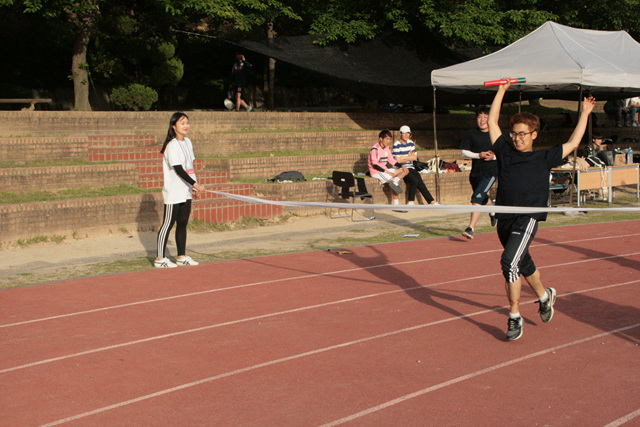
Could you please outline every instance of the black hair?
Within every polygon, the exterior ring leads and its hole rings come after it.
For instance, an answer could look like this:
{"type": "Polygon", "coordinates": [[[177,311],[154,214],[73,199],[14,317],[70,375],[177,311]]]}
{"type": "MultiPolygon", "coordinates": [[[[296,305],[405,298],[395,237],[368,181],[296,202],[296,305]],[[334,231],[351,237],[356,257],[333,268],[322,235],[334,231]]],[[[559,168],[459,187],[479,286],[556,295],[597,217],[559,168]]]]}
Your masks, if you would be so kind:
{"type": "Polygon", "coordinates": [[[486,106],[481,106],[477,108],[476,113],[476,117],[477,117],[482,114],[484,114],[488,115],[490,111],[490,107],[486,106]]]}
{"type": "Polygon", "coordinates": [[[392,137],[392,135],[391,131],[387,130],[384,130],[379,133],[379,138],[392,137]]]}
{"type": "Polygon", "coordinates": [[[168,143],[169,142],[176,137],[174,127],[179,120],[183,117],[189,117],[185,113],[181,112],[174,112],[171,117],[168,131],[160,153],[164,153],[165,150],[168,143]]]}

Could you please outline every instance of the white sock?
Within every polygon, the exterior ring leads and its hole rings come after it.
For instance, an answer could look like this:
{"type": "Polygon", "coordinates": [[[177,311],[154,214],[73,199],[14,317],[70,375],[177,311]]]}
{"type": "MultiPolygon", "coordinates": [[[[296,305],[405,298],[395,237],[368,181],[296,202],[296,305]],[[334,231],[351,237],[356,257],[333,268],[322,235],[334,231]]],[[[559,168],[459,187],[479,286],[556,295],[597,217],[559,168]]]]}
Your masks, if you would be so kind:
{"type": "Polygon", "coordinates": [[[549,296],[547,292],[545,290],[545,292],[544,296],[539,298],[540,303],[541,302],[544,302],[548,300],[549,296]]]}
{"type": "Polygon", "coordinates": [[[393,179],[393,181],[397,186],[399,183],[399,178],[397,177],[393,179]]]}
{"type": "Polygon", "coordinates": [[[509,317],[513,319],[517,319],[517,318],[521,317],[519,312],[514,314],[514,313],[509,312],[509,317]]]}

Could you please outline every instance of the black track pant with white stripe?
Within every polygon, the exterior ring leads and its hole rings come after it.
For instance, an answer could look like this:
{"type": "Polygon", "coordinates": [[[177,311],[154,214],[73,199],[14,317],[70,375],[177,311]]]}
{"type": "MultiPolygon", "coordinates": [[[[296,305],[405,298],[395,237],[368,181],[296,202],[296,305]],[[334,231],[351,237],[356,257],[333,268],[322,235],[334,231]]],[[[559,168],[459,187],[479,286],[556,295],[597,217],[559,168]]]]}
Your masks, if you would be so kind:
{"type": "Polygon", "coordinates": [[[503,274],[507,283],[513,283],[522,275],[527,277],[535,273],[536,267],[529,253],[529,247],[534,238],[538,228],[538,221],[528,216],[516,216],[516,217],[504,219],[499,219],[497,226],[498,237],[504,249],[501,259],[501,265],[503,274]]]}
{"type": "Polygon", "coordinates": [[[158,233],[157,242],[157,257],[163,259],[169,234],[174,224],[176,224],[176,228],[175,237],[177,249],[177,256],[185,255],[186,251],[187,226],[190,215],[192,199],[190,199],[185,202],[174,204],[164,204],[164,211],[163,222],[158,233]]]}

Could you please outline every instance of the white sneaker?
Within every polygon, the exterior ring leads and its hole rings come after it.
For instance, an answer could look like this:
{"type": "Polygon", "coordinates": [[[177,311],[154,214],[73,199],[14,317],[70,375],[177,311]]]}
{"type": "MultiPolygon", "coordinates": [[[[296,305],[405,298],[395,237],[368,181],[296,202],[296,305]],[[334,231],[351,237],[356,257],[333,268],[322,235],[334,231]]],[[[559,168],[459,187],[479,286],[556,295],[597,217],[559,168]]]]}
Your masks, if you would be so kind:
{"type": "Polygon", "coordinates": [[[414,201],[410,201],[406,203],[408,204],[406,205],[415,205],[414,201]]]}
{"type": "Polygon", "coordinates": [[[180,259],[176,259],[176,264],[179,266],[190,266],[188,265],[195,266],[200,264],[194,260],[191,257],[187,256],[183,257],[185,258],[180,259]]]}
{"type": "Polygon", "coordinates": [[[166,258],[166,257],[160,260],[156,260],[154,263],[154,267],[157,268],[174,268],[178,265],[174,263],[169,260],[170,259],[166,258]]]}

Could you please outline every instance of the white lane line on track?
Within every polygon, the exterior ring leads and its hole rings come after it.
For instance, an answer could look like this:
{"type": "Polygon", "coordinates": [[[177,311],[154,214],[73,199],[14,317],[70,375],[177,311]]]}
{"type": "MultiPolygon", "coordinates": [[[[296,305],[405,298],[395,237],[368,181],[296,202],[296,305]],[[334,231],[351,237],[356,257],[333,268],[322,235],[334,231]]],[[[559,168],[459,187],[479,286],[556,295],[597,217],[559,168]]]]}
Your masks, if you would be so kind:
{"type": "MultiPolygon", "coordinates": [[[[244,288],[296,280],[300,280],[317,277],[338,275],[352,272],[405,265],[426,262],[438,261],[447,259],[501,252],[502,248],[460,254],[414,260],[363,267],[297,276],[250,283],[228,287],[214,289],[171,296],[116,305],[46,317],[7,324],[0,324],[0,328],[13,327],[28,324],[53,320],[75,316],[123,308],[140,305],[196,296],[206,294],[244,288]]],[[[535,247],[554,246],[566,244],[586,242],[596,240],[613,239],[621,237],[636,236],[640,236],[640,233],[625,235],[607,236],[573,240],[569,241],[530,245],[533,249],[535,247]]],[[[626,257],[638,254],[637,252],[629,254],[604,257],[590,260],[609,259],[619,257],[626,257]]],[[[586,262],[582,260],[574,263],[586,262]]]]}
{"type": "Polygon", "coordinates": [[[640,409],[637,410],[622,417],[604,426],[605,427],[617,427],[626,423],[639,416],[640,416],[640,409]]]}
{"type": "MultiPolygon", "coordinates": [[[[420,325],[372,337],[365,338],[270,361],[218,375],[187,383],[181,385],[117,403],[45,424],[41,427],[46,427],[58,425],[119,408],[174,392],[197,386],[234,375],[243,373],[285,362],[310,356],[396,334],[424,327],[424,325],[420,325]]],[[[338,425],[383,409],[405,401],[448,386],[536,357],[606,336],[622,332],[639,327],[640,323],[631,325],[591,336],[536,352],[468,374],[453,379],[398,398],[324,425],[329,426],[338,425]]],[[[448,321],[471,316],[462,316],[431,323],[434,324],[443,323],[448,321]]],[[[490,310],[486,310],[473,315],[489,312],[490,310]]]]}
{"type": "MultiPolygon", "coordinates": [[[[0,369],[0,374],[76,357],[154,341],[192,333],[200,332],[221,327],[274,317],[282,315],[305,311],[328,306],[356,301],[408,291],[431,288],[453,283],[457,283],[468,280],[477,280],[500,275],[502,273],[495,273],[493,274],[456,279],[423,286],[417,286],[410,288],[404,288],[372,294],[355,297],[297,308],[219,323],[181,331],[174,332],[98,348],[42,360],[12,367],[0,369]]],[[[626,282],[564,294],[564,296],[574,294],[610,288],[640,282],[640,279],[626,282]]],[[[589,259],[587,260],[573,261],[566,263],[545,266],[544,268],[552,268],[563,267],[567,265],[589,262],[593,262],[596,259],[589,259]]],[[[638,251],[637,253],[599,258],[596,260],[623,257],[640,254],[638,251]]],[[[488,311],[495,311],[508,307],[498,307],[488,311]]]]}
{"type": "Polygon", "coordinates": [[[611,335],[639,327],[640,323],[630,325],[582,339],[560,345],[536,352],[492,366],[432,386],[397,398],[348,416],[322,425],[321,427],[326,427],[339,425],[376,412],[411,399],[472,378],[527,360],[572,346],[580,344],[609,335],[611,335]]]}
{"type": "MultiPolygon", "coordinates": [[[[413,288],[401,289],[325,303],[297,308],[283,311],[205,326],[197,328],[150,337],[138,340],[126,342],[47,359],[7,368],[0,370],[0,374],[6,373],[41,365],[87,355],[154,341],[203,331],[277,316],[287,314],[309,310],[322,307],[365,299],[400,292],[405,292],[411,290],[424,289],[425,287],[419,286],[413,288]]],[[[383,334],[377,337],[383,337],[439,324],[455,320],[471,317],[496,311],[509,309],[507,305],[468,314],[444,319],[437,321],[419,325],[383,334]]],[[[558,298],[570,295],[578,294],[602,290],[636,283],[640,283],[640,279],[631,281],[608,285],[590,289],[573,292],[557,296],[558,298]]],[[[452,280],[452,281],[426,286],[433,287],[447,283],[459,282],[459,280],[452,280]]],[[[536,301],[529,301],[520,304],[523,305],[532,304],[536,301]]]]}

